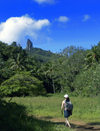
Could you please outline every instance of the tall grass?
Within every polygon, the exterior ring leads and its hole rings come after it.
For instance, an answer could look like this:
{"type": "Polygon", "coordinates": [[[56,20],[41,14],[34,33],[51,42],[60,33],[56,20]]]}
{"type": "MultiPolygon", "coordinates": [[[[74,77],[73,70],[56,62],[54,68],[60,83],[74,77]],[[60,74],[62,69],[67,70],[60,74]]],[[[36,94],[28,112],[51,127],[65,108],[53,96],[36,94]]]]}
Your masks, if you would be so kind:
{"type": "MultiPolygon", "coordinates": [[[[4,130],[9,131],[9,129],[13,131],[36,131],[75,131],[75,129],[70,129],[65,127],[64,122],[65,121],[63,116],[61,113],[61,103],[64,98],[63,99],[63,94],[59,94],[61,95],[50,95],[46,97],[41,96],[35,97],[13,97],[12,102],[11,101],[10,106],[7,102],[11,98],[5,98],[6,102],[4,104],[1,104],[0,113],[0,118],[3,118],[3,121],[0,121],[0,124],[0,128],[4,130]],[[1,125],[5,125],[3,126],[1,126],[1,125]],[[7,107],[6,109],[4,108],[7,107]]],[[[73,115],[69,118],[71,122],[72,121],[84,121],[89,123],[90,122],[100,122],[100,100],[100,96],[96,97],[88,97],[90,98],[82,97],[70,97],[71,100],[74,106],[73,115]]]]}
{"type": "MultiPolygon", "coordinates": [[[[30,115],[39,116],[41,117],[56,118],[54,117],[59,118],[63,118],[62,114],[61,113],[61,103],[64,98],[63,99],[63,95],[51,95],[47,97],[40,96],[38,97],[17,97],[13,98],[13,102],[15,102],[17,103],[25,106],[27,110],[27,113],[30,115]]],[[[99,118],[100,110],[100,96],[96,96],[98,97],[72,97],[70,98],[74,106],[73,113],[73,115],[69,118],[72,120],[79,120],[88,121],[86,122],[91,121],[100,121],[100,116],[99,118]]]]}
{"type": "MultiPolygon", "coordinates": [[[[52,109],[52,114],[50,114],[50,106],[48,108],[48,104],[47,101],[48,101],[46,97],[24,97],[26,98],[20,97],[21,98],[16,97],[15,99],[14,97],[10,103],[6,102],[9,101],[10,98],[7,98],[3,100],[0,100],[0,131],[34,131],[74,131],[74,129],[71,129],[65,126],[66,125],[62,122],[60,123],[49,121],[47,121],[47,117],[48,118],[54,117],[51,115],[54,114],[52,109]],[[45,116],[45,118],[44,120],[36,117],[38,116],[45,116]],[[46,112],[46,114],[45,114],[46,108],[49,112],[46,112]]],[[[57,115],[58,114],[54,115],[57,116],[57,115]]],[[[52,98],[51,96],[50,99],[52,98]]],[[[52,103],[51,106],[52,107],[52,103]]]]}
{"type": "Polygon", "coordinates": [[[100,110],[100,96],[94,97],[95,96],[91,97],[87,97],[89,98],[83,97],[79,97],[75,98],[75,97],[72,98],[74,106],[73,119],[77,119],[80,120],[80,119],[84,121],[91,122],[97,122],[95,121],[100,122],[100,116],[99,118],[100,110]]]}

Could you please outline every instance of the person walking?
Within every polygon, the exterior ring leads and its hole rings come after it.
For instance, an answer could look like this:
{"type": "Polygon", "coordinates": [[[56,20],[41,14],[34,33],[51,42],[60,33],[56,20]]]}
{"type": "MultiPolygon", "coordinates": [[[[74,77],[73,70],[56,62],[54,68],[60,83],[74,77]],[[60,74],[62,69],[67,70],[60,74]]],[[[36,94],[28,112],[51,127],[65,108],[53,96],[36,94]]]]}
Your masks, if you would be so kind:
{"type": "Polygon", "coordinates": [[[70,100],[68,94],[65,94],[64,97],[65,98],[62,102],[61,106],[61,110],[62,114],[64,110],[64,112],[65,122],[66,126],[69,125],[67,126],[71,127],[70,122],[69,124],[68,118],[71,114],[72,116],[73,105],[70,100]]]}

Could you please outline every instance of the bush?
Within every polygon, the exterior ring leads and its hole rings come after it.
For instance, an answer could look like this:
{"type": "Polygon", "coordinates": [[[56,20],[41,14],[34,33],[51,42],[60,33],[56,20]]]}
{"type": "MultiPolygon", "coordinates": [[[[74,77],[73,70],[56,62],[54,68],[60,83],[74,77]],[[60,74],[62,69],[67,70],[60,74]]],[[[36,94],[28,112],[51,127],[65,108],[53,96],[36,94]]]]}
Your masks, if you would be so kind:
{"type": "Polygon", "coordinates": [[[92,69],[94,68],[91,68],[87,70],[82,72],[78,75],[77,76],[73,84],[75,89],[75,93],[78,95],[89,96],[94,95],[98,95],[100,92],[100,65],[99,64],[95,67],[97,68],[92,69]]]}
{"type": "Polygon", "coordinates": [[[22,72],[24,73],[20,73],[15,75],[14,76],[7,80],[2,83],[0,89],[1,95],[10,96],[20,96],[25,95],[23,96],[28,95],[38,95],[43,94],[45,93],[45,89],[43,87],[42,81],[38,80],[36,77],[30,76],[31,75],[27,72],[22,72]]]}

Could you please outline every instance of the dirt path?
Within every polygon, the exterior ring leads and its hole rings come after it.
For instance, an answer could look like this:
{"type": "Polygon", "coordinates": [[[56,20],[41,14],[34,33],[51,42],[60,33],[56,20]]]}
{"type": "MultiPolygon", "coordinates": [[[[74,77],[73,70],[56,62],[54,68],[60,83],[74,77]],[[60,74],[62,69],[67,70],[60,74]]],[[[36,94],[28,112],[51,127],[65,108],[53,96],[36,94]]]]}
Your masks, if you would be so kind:
{"type": "Polygon", "coordinates": [[[78,121],[77,122],[75,121],[71,121],[72,127],[73,128],[74,128],[78,131],[100,131],[100,123],[86,123],[78,121]]]}
{"type": "MultiPolygon", "coordinates": [[[[72,128],[76,129],[76,131],[100,131],[100,122],[96,123],[86,123],[82,121],[70,121],[72,128]]],[[[61,119],[57,120],[59,119],[52,119],[53,122],[60,123],[64,123],[64,118],[63,120],[61,119]]]]}
{"type": "MultiPolygon", "coordinates": [[[[78,121],[70,120],[70,121],[72,128],[76,130],[77,131],[100,131],[100,122],[92,123],[94,122],[88,123],[86,123],[82,121],[78,121]]],[[[64,119],[62,118],[53,118],[45,117],[43,118],[43,117],[39,119],[41,119],[48,120],[56,124],[65,124],[64,121],[64,119]]]]}

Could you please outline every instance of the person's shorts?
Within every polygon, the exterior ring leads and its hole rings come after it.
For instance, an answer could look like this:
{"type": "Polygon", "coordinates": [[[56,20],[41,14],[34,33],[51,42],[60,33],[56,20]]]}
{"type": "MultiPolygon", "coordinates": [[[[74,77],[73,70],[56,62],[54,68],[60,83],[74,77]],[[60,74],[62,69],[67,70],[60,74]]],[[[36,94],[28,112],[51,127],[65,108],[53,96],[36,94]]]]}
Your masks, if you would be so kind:
{"type": "Polygon", "coordinates": [[[64,117],[67,118],[71,115],[71,112],[67,110],[64,110],[64,117]]]}

